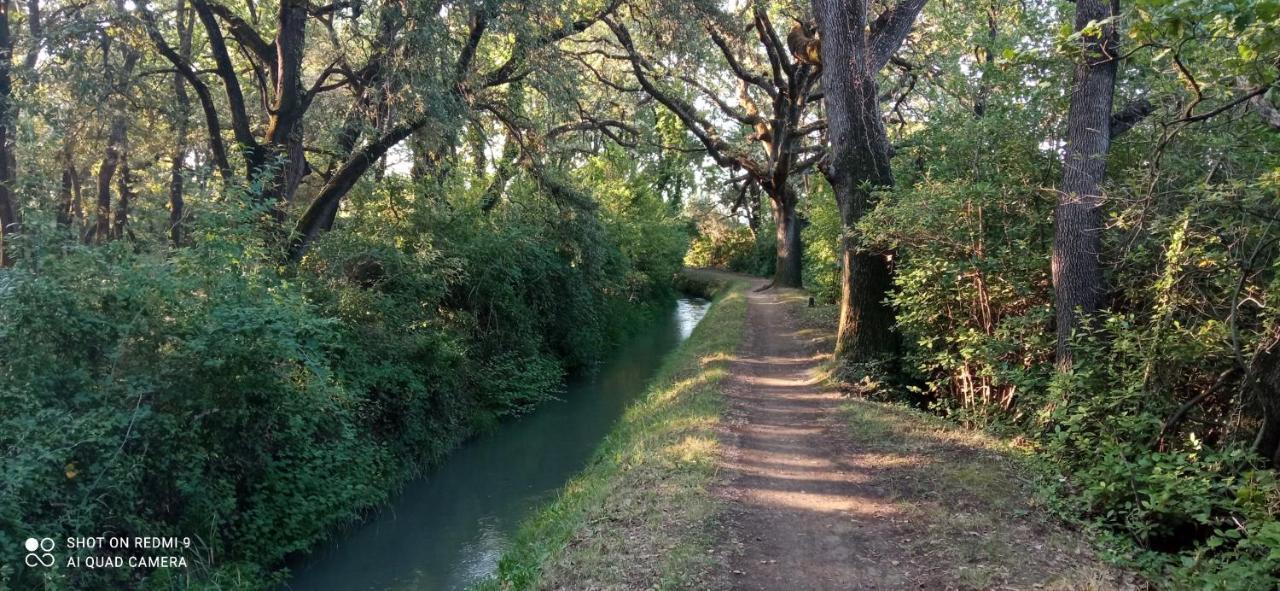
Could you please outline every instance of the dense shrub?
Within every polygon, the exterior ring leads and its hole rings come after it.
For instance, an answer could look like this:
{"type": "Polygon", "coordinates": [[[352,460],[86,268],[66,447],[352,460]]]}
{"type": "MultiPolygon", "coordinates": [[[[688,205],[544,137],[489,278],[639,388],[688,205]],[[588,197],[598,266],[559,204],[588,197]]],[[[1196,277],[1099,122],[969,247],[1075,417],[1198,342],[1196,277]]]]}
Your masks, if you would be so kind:
{"type": "Polygon", "coordinates": [[[842,232],[842,224],[833,194],[825,181],[815,180],[807,199],[801,203],[803,219],[807,222],[802,229],[803,255],[804,259],[803,276],[804,285],[819,301],[830,303],[838,301],[840,297],[840,236],[842,232]]]}
{"type": "MultiPolygon", "coordinates": [[[[896,287],[890,297],[904,342],[905,389],[890,394],[932,407],[966,423],[1024,435],[1069,477],[1062,482],[1064,510],[1099,524],[1117,557],[1178,588],[1273,589],[1280,585],[1280,493],[1273,470],[1254,452],[1263,415],[1258,384],[1276,339],[1276,250],[1271,218],[1259,213],[1274,209],[1277,180],[1266,154],[1280,147],[1276,138],[1249,121],[1224,122],[1211,130],[1187,130],[1162,152],[1164,170],[1153,178],[1148,148],[1158,142],[1152,130],[1136,129],[1113,152],[1109,173],[1105,261],[1109,311],[1090,329],[1075,335],[1077,359],[1072,373],[1055,374],[1050,259],[1054,186],[1060,173],[1056,152],[1042,143],[1052,101],[1031,108],[991,109],[980,119],[965,111],[935,113],[936,123],[916,135],[895,161],[898,186],[858,228],[871,246],[895,251],[896,287]],[[1259,146],[1257,150],[1227,150],[1226,144],[1259,146]]],[[[829,289],[817,272],[832,261],[823,244],[835,245],[839,228],[818,222],[809,228],[807,281],[823,294],[829,289]]],[[[824,207],[809,205],[809,218],[822,221],[824,207]]]]}
{"type": "Polygon", "coordinates": [[[755,237],[749,227],[742,226],[721,231],[702,230],[691,244],[690,249],[685,258],[685,265],[697,268],[706,268],[741,269],[750,265],[755,245],[755,237]]]}
{"type": "Polygon", "coordinates": [[[1037,148],[1036,130],[1027,126],[1012,127],[995,146],[988,142],[992,128],[1004,124],[993,115],[980,121],[963,114],[940,125],[949,131],[922,139],[916,155],[927,164],[925,169],[910,167],[899,173],[903,187],[863,220],[864,237],[873,245],[896,251],[896,288],[891,298],[898,311],[898,330],[910,345],[904,353],[905,363],[919,387],[949,412],[963,413],[968,420],[987,413],[1014,411],[1018,397],[1044,390],[1051,371],[1053,336],[1050,325],[1052,295],[1049,276],[1052,204],[1039,188],[1052,184],[1056,167],[1050,154],[1037,148]],[[973,156],[981,153],[983,167],[973,167],[973,156]]]}
{"type": "MultiPolygon", "coordinates": [[[[596,206],[560,204],[527,180],[512,184],[505,204],[486,214],[463,198],[446,208],[434,191],[390,180],[357,199],[356,213],[320,241],[299,267],[277,265],[278,255],[258,238],[257,212],[229,198],[223,212],[204,212],[189,247],[157,253],[125,242],[92,248],[54,239],[4,275],[0,299],[0,467],[5,475],[0,492],[0,564],[20,564],[22,540],[29,535],[168,535],[193,537],[195,586],[270,587],[278,564],[385,499],[398,483],[426,466],[475,429],[525,411],[555,393],[565,371],[591,364],[612,344],[663,305],[684,249],[683,229],[660,214],[665,205],[653,195],[601,194],[596,206]]],[[[33,569],[0,572],[0,588],[183,588],[162,570],[52,568],[36,581],[33,569]]]]}
{"type": "Polygon", "coordinates": [[[773,275],[776,260],[776,244],[775,227],[767,213],[763,211],[756,229],[741,222],[736,215],[727,215],[717,206],[707,202],[690,204],[686,213],[697,229],[684,259],[685,266],[696,268],[715,268],[763,276],[773,275]]]}

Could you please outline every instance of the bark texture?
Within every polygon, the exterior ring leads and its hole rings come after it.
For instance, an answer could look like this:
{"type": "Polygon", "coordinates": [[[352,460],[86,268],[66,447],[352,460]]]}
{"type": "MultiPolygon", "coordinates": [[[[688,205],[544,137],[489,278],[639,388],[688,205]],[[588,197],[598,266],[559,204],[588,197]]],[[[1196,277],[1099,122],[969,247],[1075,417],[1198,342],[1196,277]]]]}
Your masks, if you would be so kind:
{"type": "Polygon", "coordinates": [[[771,198],[774,205],[777,244],[776,251],[776,263],[774,279],[774,286],[798,287],[802,286],[802,273],[803,259],[801,235],[802,223],[796,211],[797,197],[790,191],[785,191],[786,195],[771,198]]]}
{"type": "Polygon", "coordinates": [[[132,173],[128,160],[128,149],[127,144],[123,147],[120,162],[119,173],[116,180],[118,197],[116,201],[115,210],[112,222],[112,238],[117,240],[130,238],[131,233],[129,226],[129,219],[131,204],[134,198],[132,173]]]}
{"type": "Polygon", "coordinates": [[[890,253],[866,251],[857,241],[856,225],[874,205],[875,191],[894,184],[890,164],[891,148],[880,112],[876,75],[902,43],[925,2],[921,0],[904,0],[869,23],[866,0],[814,0],[813,6],[822,40],[823,65],[822,80],[830,142],[830,156],[822,170],[832,187],[842,219],[842,293],[836,355],[850,362],[868,362],[883,358],[896,350],[897,340],[892,330],[894,313],[885,301],[892,284],[890,253]]]}
{"type": "Polygon", "coordinates": [[[1081,41],[1082,54],[1075,68],[1069,111],[1062,182],[1055,212],[1055,232],[1052,257],[1052,277],[1055,294],[1057,330],[1057,362],[1060,369],[1069,369],[1073,362],[1068,340],[1082,320],[1098,310],[1103,295],[1100,256],[1102,248],[1102,189],[1111,137],[1113,96],[1117,65],[1117,40],[1113,17],[1118,13],[1118,0],[1076,0],[1075,29],[1082,32],[1092,23],[1104,23],[1099,35],[1083,35],[1081,41]]]}
{"type": "Polygon", "coordinates": [[[13,44],[10,32],[9,19],[11,4],[9,0],[3,0],[0,4],[0,266],[9,266],[12,262],[11,250],[8,245],[9,238],[20,230],[19,214],[13,191],[14,173],[14,107],[11,100],[12,94],[12,62],[13,44]]]}
{"type": "MultiPolygon", "coordinates": [[[[61,229],[70,230],[77,227],[81,214],[80,208],[81,188],[79,173],[75,166],[73,143],[68,139],[64,139],[63,151],[60,157],[62,171],[59,189],[59,203],[56,215],[56,222],[61,229]]],[[[79,229],[73,230],[78,235],[79,229]]]]}
{"type": "Polygon", "coordinates": [[[1273,329],[1272,334],[1263,347],[1258,350],[1246,376],[1246,385],[1257,407],[1260,423],[1254,450],[1274,466],[1280,466],[1280,333],[1273,329]]]}
{"type": "Polygon", "coordinates": [[[119,166],[127,131],[127,124],[122,114],[113,117],[102,162],[100,163],[97,175],[95,220],[94,225],[86,236],[86,242],[91,243],[104,242],[112,236],[111,216],[112,212],[112,194],[111,185],[119,166]]]}
{"type": "Polygon", "coordinates": [[[310,245],[319,235],[331,226],[341,199],[350,191],[365,172],[392,147],[426,124],[430,120],[424,119],[404,124],[393,129],[386,135],[375,142],[364,147],[351,157],[343,167],[337,170],[304,212],[296,227],[289,251],[289,259],[296,262],[304,256],[310,245]]]}
{"type": "MultiPolygon", "coordinates": [[[[174,127],[174,149],[171,157],[168,208],[169,206],[169,227],[170,241],[174,247],[180,246],[183,240],[183,230],[182,223],[185,205],[184,196],[184,176],[183,171],[187,148],[187,138],[191,108],[190,99],[186,90],[187,82],[182,72],[175,72],[173,82],[174,96],[176,109],[174,127]]],[[[184,0],[178,0],[177,17],[179,40],[179,55],[182,64],[189,62],[191,54],[191,29],[184,0]]]]}
{"type": "Polygon", "coordinates": [[[307,18],[307,2],[300,0],[283,0],[280,4],[277,22],[279,28],[275,41],[277,56],[275,98],[270,114],[266,135],[270,156],[276,161],[268,164],[276,167],[275,178],[268,188],[266,197],[277,206],[291,201],[301,180],[307,173],[303,141],[303,114],[307,107],[301,76],[307,18]]]}

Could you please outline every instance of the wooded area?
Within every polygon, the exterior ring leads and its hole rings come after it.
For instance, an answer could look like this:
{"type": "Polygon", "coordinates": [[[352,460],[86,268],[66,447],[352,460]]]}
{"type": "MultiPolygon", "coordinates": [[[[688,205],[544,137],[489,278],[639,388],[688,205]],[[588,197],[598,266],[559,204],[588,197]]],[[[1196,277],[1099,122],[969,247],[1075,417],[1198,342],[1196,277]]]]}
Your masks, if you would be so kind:
{"type": "Polygon", "coordinates": [[[552,397],[566,373],[585,369],[670,303],[680,265],[731,267],[840,303],[836,371],[855,393],[925,407],[970,426],[1021,438],[1062,471],[1065,511],[1096,523],[1121,560],[1173,588],[1270,589],[1280,585],[1280,317],[1272,311],[1280,300],[1280,3],[1276,0],[896,0],[746,0],[668,3],[663,0],[334,0],[0,0],[0,519],[0,581],[15,588],[179,587],[266,588],[280,581],[282,566],[436,461],[462,439],[552,397]],[[203,561],[189,572],[22,570],[19,548],[28,531],[199,532],[203,561]]]}

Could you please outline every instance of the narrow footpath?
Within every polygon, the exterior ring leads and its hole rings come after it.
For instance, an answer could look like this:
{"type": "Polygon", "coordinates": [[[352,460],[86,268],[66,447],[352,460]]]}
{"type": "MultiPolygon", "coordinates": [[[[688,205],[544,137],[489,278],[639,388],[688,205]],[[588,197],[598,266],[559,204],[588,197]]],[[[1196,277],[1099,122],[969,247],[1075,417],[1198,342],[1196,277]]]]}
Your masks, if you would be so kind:
{"type": "Polygon", "coordinates": [[[728,411],[722,430],[721,477],[714,493],[726,504],[718,549],[722,583],[733,589],[771,590],[872,589],[1132,589],[1094,556],[1077,532],[1065,531],[1045,517],[1009,459],[993,441],[890,406],[853,401],[828,386],[820,373],[830,351],[829,328],[807,326],[802,291],[772,289],[749,292],[745,339],[723,385],[728,411]]]}

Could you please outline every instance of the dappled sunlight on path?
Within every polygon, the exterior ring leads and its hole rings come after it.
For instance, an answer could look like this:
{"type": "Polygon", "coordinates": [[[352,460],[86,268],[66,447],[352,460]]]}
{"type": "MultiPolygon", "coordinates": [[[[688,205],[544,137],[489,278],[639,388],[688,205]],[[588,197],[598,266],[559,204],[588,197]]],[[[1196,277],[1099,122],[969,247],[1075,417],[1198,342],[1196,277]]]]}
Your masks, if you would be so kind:
{"type": "Polygon", "coordinates": [[[822,390],[819,369],[826,356],[807,347],[808,339],[798,338],[784,316],[783,305],[772,291],[750,293],[747,334],[738,358],[732,365],[725,389],[730,406],[724,465],[730,483],[719,492],[731,502],[730,523],[738,542],[751,547],[730,561],[734,586],[746,589],[795,589],[850,588],[858,585],[867,566],[867,557],[858,555],[865,542],[855,519],[873,519],[897,515],[895,503],[873,487],[873,476],[851,462],[839,409],[842,400],[837,392],[822,390]]]}
{"type": "Polygon", "coordinates": [[[721,548],[725,584],[736,589],[786,590],[803,589],[1072,589],[1109,588],[1078,546],[1059,540],[1034,520],[1012,519],[1013,511],[1026,511],[1017,486],[1006,486],[1009,476],[974,437],[918,427],[906,420],[896,424],[893,410],[875,410],[890,418],[866,422],[862,433],[850,429],[851,402],[826,384],[822,371],[827,356],[812,327],[800,328],[790,315],[797,292],[789,290],[750,291],[746,334],[723,385],[728,409],[722,432],[722,483],[715,492],[728,505],[721,548]]]}

